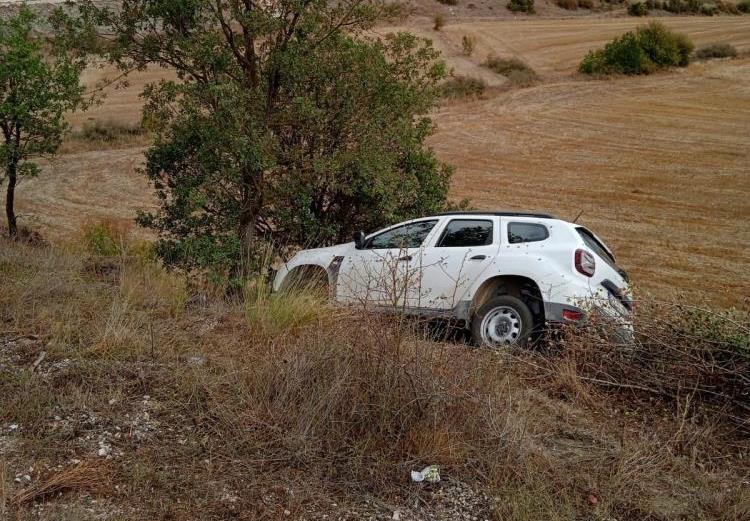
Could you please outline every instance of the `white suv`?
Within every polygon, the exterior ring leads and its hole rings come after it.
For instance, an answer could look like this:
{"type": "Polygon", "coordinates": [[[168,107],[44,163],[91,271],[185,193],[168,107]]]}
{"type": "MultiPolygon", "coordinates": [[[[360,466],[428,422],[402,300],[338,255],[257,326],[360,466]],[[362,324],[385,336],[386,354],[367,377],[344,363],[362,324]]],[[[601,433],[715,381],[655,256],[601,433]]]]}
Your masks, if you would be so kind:
{"type": "Polygon", "coordinates": [[[592,312],[611,318],[624,330],[631,330],[630,317],[632,306],[627,276],[617,265],[610,249],[595,235],[584,227],[543,214],[510,212],[453,212],[403,222],[368,235],[358,232],[353,243],[300,251],[277,271],[273,287],[275,291],[300,280],[317,280],[327,282],[331,297],[338,302],[348,304],[358,303],[425,316],[457,319],[468,326],[476,343],[495,347],[526,344],[534,332],[551,323],[581,323],[592,312]]]}

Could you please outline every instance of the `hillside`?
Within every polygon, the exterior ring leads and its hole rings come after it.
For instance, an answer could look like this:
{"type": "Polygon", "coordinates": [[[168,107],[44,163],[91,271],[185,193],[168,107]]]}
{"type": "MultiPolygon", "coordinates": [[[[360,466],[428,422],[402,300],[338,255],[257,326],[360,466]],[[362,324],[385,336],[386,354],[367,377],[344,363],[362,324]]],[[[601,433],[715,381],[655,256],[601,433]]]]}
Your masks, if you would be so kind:
{"type": "Polygon", "coordinates": [[[419,323],[331,307],[314,294],[270,297],[260,288],[247,291],[245,304],[232,303],[160,270],[126,234],[110,236],[129,248],[119,256],[101,256],[91,239],[102,230],[62,249],[0,242],[0,512],[4,519],[86,520],[193,519],[380,519],[423,520],[494,519],[742,520],[750,516],[750,447],[747,434],[747,360],[739,357],[750,336],[740,317],[715,317],[707,327],[668,302],[641,310],[638,325],[644,339],[626,353],[595,334],[572,337],[546,353],[496,353],[429,339],[419,323]],[[442,480],[433,486],[410,483],[409,472],[437,464],[442,480]]]}

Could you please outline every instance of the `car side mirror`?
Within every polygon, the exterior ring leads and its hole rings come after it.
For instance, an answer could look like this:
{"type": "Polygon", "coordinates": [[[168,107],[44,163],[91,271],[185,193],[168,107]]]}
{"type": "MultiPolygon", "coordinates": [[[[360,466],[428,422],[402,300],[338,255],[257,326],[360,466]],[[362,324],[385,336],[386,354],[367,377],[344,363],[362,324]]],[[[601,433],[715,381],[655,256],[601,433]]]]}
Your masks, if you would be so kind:
{"type": "Polygon", "coordinates": [[[358,250],[363,249],[365,244],[365,235],[363,231],[359,231],[354,234],[354,238],[355,248],[358,250]]]}

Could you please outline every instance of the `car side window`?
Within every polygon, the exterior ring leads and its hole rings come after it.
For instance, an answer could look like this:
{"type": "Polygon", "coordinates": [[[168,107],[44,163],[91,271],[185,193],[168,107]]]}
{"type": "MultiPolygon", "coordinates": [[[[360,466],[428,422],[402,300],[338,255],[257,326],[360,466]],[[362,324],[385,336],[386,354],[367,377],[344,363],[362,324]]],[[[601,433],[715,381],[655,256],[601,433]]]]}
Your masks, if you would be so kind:
{"type": "Polygon", "coordinates": [[[487,245],[493,244],[493,222],[489,220],[454,219],[449,222],[442,233],[440,238],[437,243],[437,247],[465,247],[487,245]]]}
{"type": "Polygon", "coordinates": [[[542,241],[549,237],[549,232],[546,226],[540,224],[530,223],[512,222],[508,224],[508,239],[509,243],[513,244],[542,241]]]}
{"type": "Polygon", "coordinates": [[[366,249],[396,249],[417,248],[420,246],[437,222],[437,220],[430,220],[428,221],[421,221],[404,225],[391,229],[373,237],[368,241],[366,249]]]}

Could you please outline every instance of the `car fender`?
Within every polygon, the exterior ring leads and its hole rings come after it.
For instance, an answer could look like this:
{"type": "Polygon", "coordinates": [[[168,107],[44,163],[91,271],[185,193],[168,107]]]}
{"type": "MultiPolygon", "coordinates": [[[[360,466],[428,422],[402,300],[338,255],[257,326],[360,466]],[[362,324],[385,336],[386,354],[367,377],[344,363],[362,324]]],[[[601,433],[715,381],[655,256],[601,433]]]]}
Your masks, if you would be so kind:
{"type": "Polygon", "coordinates": [[[323,268],[329,274],[329,282],[331,282],[331,266],[335,258],[346,255],[349,252],[354,249],[354,242],[329,247],[304,250],[298,252],[290,259],[284,262],[277,271],[274,279],[273,290],[278,291],[287,275],[296,268],[304,266],[317,266],[323,268]]]}

